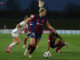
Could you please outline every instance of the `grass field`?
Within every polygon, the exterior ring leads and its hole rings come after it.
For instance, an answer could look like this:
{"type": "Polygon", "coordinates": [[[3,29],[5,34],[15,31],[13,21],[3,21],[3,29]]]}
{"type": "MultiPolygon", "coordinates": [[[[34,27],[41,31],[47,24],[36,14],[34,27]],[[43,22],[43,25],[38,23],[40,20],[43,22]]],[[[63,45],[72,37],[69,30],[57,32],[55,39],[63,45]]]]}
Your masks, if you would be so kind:
{"type": "MultiPolygon", "coordinates": [[[[38,47],[32,55],[32,58],[30,59],[26,56],[25,58],[23,55],[23,54],[25,50],[26,49],[29,42],[29,38],[26,46],[26,48],[22,48],[23,44],[23,40],[25,35],[20,35],[21,41],[22,42],[18,45],[12,48],[12,53],[10,54],[6,53],[7,46],[12,42],[12,36],[9,34],[0,34],[0,60],[43,60],[47,60],[47,59],[43,57],[43,52],[47,50],[48,43],[47,45],[48,38],[47,40],[48,36],[48,34],[43,34],[42,38],[38,46],[38,47]]],[[[49,59],[50,60],[80,60],[80,35],[69,35],[63,34],[65,35],[61,35],[64,39],[69,45],[69,48],[67,48],[63,47],[62,49],[63,53],[59,54],[55,52],[54,53],[55,49],[53,52],[53,49],[50,49],[50,51],[52,55],[49,59]]]]}

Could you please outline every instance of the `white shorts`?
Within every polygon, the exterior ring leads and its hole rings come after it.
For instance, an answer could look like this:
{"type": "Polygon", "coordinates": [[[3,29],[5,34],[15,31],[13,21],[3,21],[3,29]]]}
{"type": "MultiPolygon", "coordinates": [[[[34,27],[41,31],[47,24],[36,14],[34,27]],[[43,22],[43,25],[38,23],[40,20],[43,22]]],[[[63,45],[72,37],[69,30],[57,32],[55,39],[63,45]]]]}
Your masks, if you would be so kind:
{"type": "Polygon", "coordinates": [[[12,33],[12,37],[18,37],[19,35],[19,33],[18,32],[14,32],[12,31],[11,35],[12,33]]]}

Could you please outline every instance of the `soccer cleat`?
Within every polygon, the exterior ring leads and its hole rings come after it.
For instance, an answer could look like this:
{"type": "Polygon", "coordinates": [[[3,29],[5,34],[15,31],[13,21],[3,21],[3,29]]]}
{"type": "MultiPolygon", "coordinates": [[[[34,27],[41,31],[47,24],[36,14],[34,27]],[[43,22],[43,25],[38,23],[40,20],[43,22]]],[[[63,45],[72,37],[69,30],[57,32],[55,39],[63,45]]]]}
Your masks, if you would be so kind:
{"type": "Polygon", "coordinates": [[[33,57],[29,54],[28,57],[31,58],[33,57]]]}
{"type": "Polygon", "coordinates": [[[11,53],[10,49],[7,49],[6,51],[7,53],[11,53]]]}
{"type": "Polygon", "coordinates": [[[12,49],[10,48],[12,47],[8,46],[8,50],[12,49]]]}
{"type": "Polygon", "coordinates": [[[10,49],[11,49],[9,45],[8,48],[6,51],[7,53],[11,53],[10,49]]]}
{"type": "Polygon", "coordinates": [[[61,50],[57,50],[57,53],[62,53],[61,50]]]}
{"type": "Polygon", "coordinates": [[[28,52],[27,48],[25,52],[24,51],[24,56],[26,56],[28,52]]]}

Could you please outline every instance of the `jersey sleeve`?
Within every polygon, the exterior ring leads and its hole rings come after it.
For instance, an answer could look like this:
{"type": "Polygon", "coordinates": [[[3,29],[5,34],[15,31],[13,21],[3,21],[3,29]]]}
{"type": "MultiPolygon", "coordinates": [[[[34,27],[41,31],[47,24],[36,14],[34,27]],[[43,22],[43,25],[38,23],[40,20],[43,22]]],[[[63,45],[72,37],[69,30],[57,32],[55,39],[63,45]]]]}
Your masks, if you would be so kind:
{"type": "Polygon", "coordinates": [[[21,27],[22,26],[24,25],[24,21],[23,21],[19,23],[21,27]]]}
{"type": "Polygon", "coordinates": [[[31,15],[31,20],[35,20],[36,16],[37,15],[31,15]]]}

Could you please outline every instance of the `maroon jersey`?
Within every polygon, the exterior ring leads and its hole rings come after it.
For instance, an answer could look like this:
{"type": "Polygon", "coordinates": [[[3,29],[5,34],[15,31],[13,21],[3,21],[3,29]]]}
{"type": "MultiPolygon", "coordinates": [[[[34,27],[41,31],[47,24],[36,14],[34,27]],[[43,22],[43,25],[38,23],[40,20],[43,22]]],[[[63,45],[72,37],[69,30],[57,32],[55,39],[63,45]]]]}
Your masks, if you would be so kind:
{"type": "Polygon", "coordinates": [[[50,41],[50,44],[56,43],[55,42],[57,38],[63,39],[58,35],[58,34],[53,32],[53,33],[50,34],[48,40],[49,43],[50,41]]]}
{"type": "Polygon", "coordinates": [[[43,29],[43,25],[46,24],[47,20],[48,19],[44,16],[45,17],[41,17],[37,14],[36,16],[35,14],[29,23],[29,31],[32,32],[40,34],[42,34],[43,29]]]}

